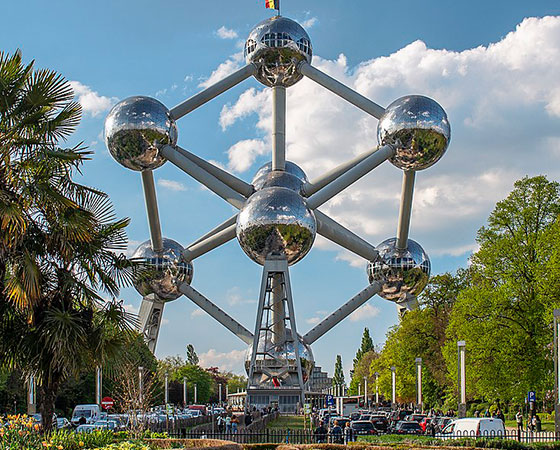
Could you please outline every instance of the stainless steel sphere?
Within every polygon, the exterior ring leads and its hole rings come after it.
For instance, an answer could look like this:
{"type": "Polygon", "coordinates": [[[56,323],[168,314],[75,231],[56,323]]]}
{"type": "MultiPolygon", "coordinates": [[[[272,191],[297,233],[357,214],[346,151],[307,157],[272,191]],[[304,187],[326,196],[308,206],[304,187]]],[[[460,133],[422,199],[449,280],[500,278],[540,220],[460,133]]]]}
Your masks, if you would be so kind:
{"type": "MultiPolygon", "coordinates": [[[[280,345],[273,344],[271,337],[271,332],[267,333],[263,331],[260,336],[258,347],[258,352],[255,367],[255,375],[262,374],[261,388],[267,386],[272,387],[271,376],[277,376],[284,386],[297,385],[297,365],[294,344],[294,342],[286,342],[280,345]],[[286,372],[286,366],[289,370],[286,372]]],[[[309,378],[315,364],[313,354],[310,346],[304,343],[302,337],[298,335],[298,349],[302,370],[303,381],[306,382],[309,378]]],[[[248,375],[250,372],[250,366],[253,349],[253,345],[250,345],[246,353],[245,362],[245,368],[248,375]]],[[[286,329],[287,340],[291,340],[291,329],[286,329]]]]}
{"type": "Polygon", "coordinates": [[[288,87],[293,85],[303,77],[296,68],[301,61],[311,62],[312,56],[312,47],[308,34],[296,21],[280,16],[275,16],[259,23],[251,32],[245,43],[244,53],[246,62],[255,64],[257,68],[256,79],[266,86],[281,86],[288,87]]]}
{"type": "Polygon", "coordinates": [[[169,301],[174,300],[183,295],[178,291],[178,286],[185,282],[190,284],[193,277],[193,263],[183,260],[182,255],[183,247],[174,240],[163,238],[163,252],[158,254],[152,250],[151,241],[146,241],[139,246],[133,255],[131,259],[139,263],[134,273],[135,279],[134,285],[139,294],[143,296],[151,294],[157,295],[160,299],[169,301]]]}
{"type": "Polygon", "coordinates": [[[388,106],[378,124],[378,141],[380,145],[393,145],[396,150],[395,156],[390,159],[391,163],[403,170],[421,170],[429,167],[437,162],[444,155],[450,140],[450,127],[446,113],[438,103],[428,97],[417,95],[411,95],[399,98],[388,106]]]}
{"type": "Polygon", "coordinates": [[[267,257],[286,257],[289,264],[294,264],[303,258],[311,248],[316,234],[316,220],[313,213],[299,194],[290,189],[282,187],[267,187],[255,192],[248,200],[238,215],[236,233],[241,247],[250,258],[257,263],[263,265],[267,257]]]}
{"type": "Polygon", "coordinates": [[[177,142],[177,127],[168,110],[162,103],[150,97],[137,96],[127,98],[113,107],[105,121],[105,133],[106,145],[114,159],[126,168],[138,171],[159,168],[166,160],[160,155],[159,150],[163,145],[170,145],[174,146],[177,142]]]}
{"type": "Polygon", "coordinates": [[[380,258],[374,262],[369,262],[367,270],[370,283],[377,282],[382,283],[382,288],[378,295],[385,299],[400,303],[411,302],[411,296],[418,296],[425,287],[429,279],[431,267],[429,257],[418,243],[408,238],[408,248],[404,250],[396,249],[396,238],[390,238],[381,243],[377,248],[380,258]]]}
{"type": "Polygon", "coordinates": [[[256,191],[266,187],[285,187],[299,193],[304,183],[308,181],[306,174],[299,166],[292,162],[286,160],[285,171],[271,171],[272,164],[270,162],[259,168],[254,177],[252,183],[256,191]]]}

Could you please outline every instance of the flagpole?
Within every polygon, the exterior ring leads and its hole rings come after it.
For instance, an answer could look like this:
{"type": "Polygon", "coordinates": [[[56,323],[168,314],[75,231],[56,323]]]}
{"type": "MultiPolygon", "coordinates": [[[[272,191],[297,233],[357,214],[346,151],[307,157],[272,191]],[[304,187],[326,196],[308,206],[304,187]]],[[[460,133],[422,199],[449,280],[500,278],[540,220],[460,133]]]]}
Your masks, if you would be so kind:
{"type": "Polygon", "coordinates": [[[276,0],[278,1],[278,5],[277,16],[280,16],[280,1],[282,0],[276,0]]]}

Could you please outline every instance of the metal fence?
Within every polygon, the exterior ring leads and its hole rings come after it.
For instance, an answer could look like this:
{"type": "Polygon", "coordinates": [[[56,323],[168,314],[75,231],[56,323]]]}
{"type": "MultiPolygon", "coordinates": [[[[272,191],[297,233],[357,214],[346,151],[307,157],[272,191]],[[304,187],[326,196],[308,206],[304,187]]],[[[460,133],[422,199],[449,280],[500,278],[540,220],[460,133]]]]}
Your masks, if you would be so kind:
{"type": "MultiPolygon", "coordinates": [[[[219,439],[231,441],[238,443],[302,444],[323,443],[344,443],[343,437],[338,441],[334,436],[326,435],[315,435],[312,430],[296,429],[279,429],[247,430],[243,429],[235,433],[206,430],[207,431],[184,429],[172,430],[168,433],[170,438],[195,439],[219,439]]],[[[443,441],[461,439],[472,439],[476,440],[489,439],[504,439],[518,441],[524,443],[560,441],[560,435],[553,432],[520,432],[509,430],[504,434],[500,433],[489,433],[477,434],[473,432],[457,433],[453,434],[419,435],[389,434],[373,435],[369,437],[355,436],[353,440],[373,440],[379,442],[396,442],[402,439],[409,439],[424,442],[431,440],[443,441]]]]}

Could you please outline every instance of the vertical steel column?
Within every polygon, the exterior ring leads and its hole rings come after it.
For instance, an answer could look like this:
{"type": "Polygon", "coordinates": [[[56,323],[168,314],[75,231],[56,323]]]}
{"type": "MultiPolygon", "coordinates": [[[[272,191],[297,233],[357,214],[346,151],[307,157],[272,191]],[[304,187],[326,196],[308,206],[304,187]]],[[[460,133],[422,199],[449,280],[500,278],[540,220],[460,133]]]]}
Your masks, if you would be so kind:
{"type": "Polygon", "coordinates": [[[194,404],[198,404],[197,400],[198,400],[197,384],[195,382],[194,387],[194,404]]]}
{"type": "Polygon", "coordinates": [[[274,344],[280,345],[284,343],[286,339],[285,324],[285,316],[286,318],[284,303],[284,291],[282,283],[282,275],[278,273],[272,276],[272,289],[271,293],[272,297],[272,306],[271,311],[273,327],[272,340],[274,344]]]}
{"type": "Polygon", "coordinates": [[[187,382],[186,377],[183,377],[183,406],[186,407],[187,403],[187,382]]]}
{"type": "Polygon", "coordinates": [[[36,403],[36,392],[35,379],[34,375],[30,375],[28,379],[27,388],[28,388],[27,403],[27,414],[30,416],[37,412],[36,403]]]}
{"type": "Polygon", "coordinates": [[[396,245],[397,249],[406,249],[408,246],[408,236],[409,232],[414,189],[415,177],[415,171],[403,171],[403,177],[401,199],[399,214],[396,245]]]}
{"type": "Polygon", "coordinates": [[[102,393],[102,367],[100,366],[96,366],[96,403],[97,405],[101,405],[102,393]]]}
{"type": "Polygon", "coordinates": [[[368,390],[368,381],[367,377],[364,377],[364,405],[367,409],[369,407],[368,390]]]}
{"type": "Polygon", "coordinates": [[[169,381],[169,377],[168,373],[165,373],[164,384],[164,402],[167,408],[167,404],[169,403],[169,391],[168,393],[169,388],[168,381],[169,381]]]}
{"type": "Polygon", "coordinates": [[[152,249],[155,253],[159,253],[163,251],[163,246],[161,228],[158,209],[155,185],[152,170],[146,170],[141,172],[142,182],[144,192],[146,208],[149,226],[152,249]]]}
{"type": "Polygon", "coordinates": [[[415,360],[416,366],[416,370],[417,392],[417,406],[419,407],[420,411],[423,411],[423,407],[422,386],[422,358],[417,358],[415,360]]]}
{"type": "Polygon", "coordinates": [[[466,417],[466,358],[465,360],[466,352],[466,341],[457,341],[458,351],[458,407],[458,417],[462,418],[466,417]]]}
{"type": "Polygon", "coordinates": [[[282,86],[273,86],[272,91],[273,111],[272,118],[273,122],[272,135],[272,170],[283,171],[285,170],[285,145],[286,139],[285,135],[286,123],[286,88],[282,86]]]}
{"type": "Polygon", "coordinates": [[[219,392],[219,403],[221,406],[222,402],[222,384],[220,383],[218,384],[219,392]]]}
{"type": "Polygon", "coordinates": [[[392,365],[391,369],[392,385],[392,408],[396,410],[396,367],[392,365]]]}

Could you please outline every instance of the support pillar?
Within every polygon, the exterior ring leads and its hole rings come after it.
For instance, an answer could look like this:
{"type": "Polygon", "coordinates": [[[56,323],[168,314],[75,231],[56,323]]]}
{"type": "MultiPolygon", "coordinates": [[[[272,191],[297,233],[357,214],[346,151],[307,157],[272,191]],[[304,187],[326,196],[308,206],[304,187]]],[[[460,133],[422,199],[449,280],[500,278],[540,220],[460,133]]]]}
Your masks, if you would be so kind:
{"type": "Polygon", "coordinates": [[[96,404],[100,406],[101,408],[102,392],[102,367],[97,365],[96,370],[96,404]]]}
{"type": "Polygon", "coordinates": [[[151,295],[143,298],[140,308],[139,315],[139,330],[143,335],[147,345],[151,352],[154,353],[156,347],[163,314],[164,302],[155,295],[151,295]]]}
{"type": "Polygon", "coordinates": [[[458,417],[462,418],[466,417],[466,341],[457,341],[458,351],[458,417]]]}
{"type": "Polygon", "coordinates": [[[423,407],[422,386],[422,358],[416,358],[415,360],[416,366],[416,370],[417,400],[416,398],[417,407],[420,411],[421,412],[423,411],[423,407]]]}
{"type": "Polygon", "coordinates": [[[378,385],[378,381],[379,373],[377,372],[374,373],[375,379],[375,399],[376,407],[378,407],[379,403],[379,396],[378,385]]]}
{"type": "Polygon", "coordinates": [[[391,369],[392,385],[392,409],[396,409],[397,406],[396,401],[396,367],[392,365],[391,369]]]}
{"type": "Polygon", "coordinates": [[[34,375],[30,375],[28,379],[27,386],[28,391],[27,392],[27,413],[29,416],[34,414],[37,412],[36,391],[35,379],[34,375]]]}

